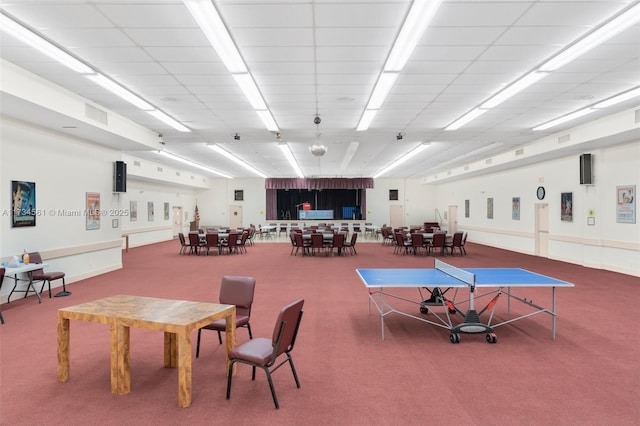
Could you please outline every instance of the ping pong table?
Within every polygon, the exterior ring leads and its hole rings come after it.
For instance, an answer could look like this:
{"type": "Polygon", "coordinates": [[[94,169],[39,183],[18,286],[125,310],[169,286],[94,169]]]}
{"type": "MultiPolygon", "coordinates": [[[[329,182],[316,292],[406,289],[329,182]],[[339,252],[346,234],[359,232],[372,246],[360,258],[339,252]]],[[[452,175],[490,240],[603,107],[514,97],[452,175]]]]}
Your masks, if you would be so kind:
{"type": "Polygon", "coordinates": [[[373,304],[381,316],[381,338],[384,339],[384,320],[387,315],[394,313],[410,317],[429,324],[449,330],[451,343],[460,343],[460,334],[472,334],[485,333],[487,342],[496,343],[495,328],[541,313],[550,314],[552,322],[552,339],[556,337],[556,288],[575,286],[571,283],[518,268],[459,268],[436,259],[433,269],[356,269],[357,273],[368,290],[369,304],[369,313],[373,304]],[[511,310],[511,300],[518,301],[530,307],[532,311],[492,324],[498,300],[503,293],[507,296],[507,315],[511,310]],[[527,287],[551,288],[551,308],[543,307],[516,293],[527,287]],[[397,309],[390,303],[394,300],[400,300],[417,305],[421,316],[397,309]],[[403,288],[418,288],[419,300],[411,299],[394,291],[403,288]],[[478,312],[475,306],[476,299],[490,297],[490,301],[478,312]],[[468,289],[468,298],[456,301],[458,290],[468,289]],[[453,317],[458,313],[463,320],[454,324],[453,317]],[[484,322],[479,318],[486,313],[489,318],[484,322]],[[461,310],[458,306],[467,306],[466,311],[461,310]],[[447,296],[452,293],[452,297],[447,296]]]}

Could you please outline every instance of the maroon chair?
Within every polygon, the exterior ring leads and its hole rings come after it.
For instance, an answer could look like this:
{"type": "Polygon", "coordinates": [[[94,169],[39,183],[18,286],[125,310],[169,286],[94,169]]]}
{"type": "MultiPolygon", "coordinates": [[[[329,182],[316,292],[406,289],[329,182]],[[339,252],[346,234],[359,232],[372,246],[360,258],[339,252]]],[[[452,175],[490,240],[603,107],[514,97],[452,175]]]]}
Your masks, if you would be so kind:
{"type": "Polygon", "coordinates": [[[348,248],[351,254],[357,254],[355,248],[358,235],[358,233],[353,233],[351,237],[350,241],[345,241],[344,246],[347,250],[348,248]]]}
{"type": "MultiPolygon", "coordinates": [[[[335,249],[338,255],[342,255],[344,253],[345,241],[345,234],[343,233],[334,233],[330,248],[332,254],[334,249],[335,249]]],[[[358,235],[356,234],[354,233],[354,235],[358,235]]]]}
{"type": "Polygon", "coordinates": [[[281,309],[271,338],[260,338],[252,339],[237,346],[229,352],[229,366],[226,398],[230,400],[230,396],[233,374],[233,370],[236,363],[246,364],[252,366],[252,380],[255,380],[256,367],[262,368],[265,372],[276,409],[280,409],[272,379],[272,374],[283,365],[288,362],[291,368],[297,388],[301,388],[291,354],[295,343],[303,313],[304,299],[300,299],[281,309]],[[282,361],[275,365],[281,355],[287,356],[282,361]]]}
{"type": "Polygon", "coordinates": [[[185,254],[186,252],[190,252],[191,249],[190,242],[187,242],[183,233],[181,231],[178,235],[181,246],[179,254],[185,254]]]}
{"type": "Polygon", "coordinates": [[[434,254],[437,248],[442,256],[446,254],[446,232],[438,231],[433,234],[433,237],[430,245],[428,250],[433,250],[434,254]]]}
{"type": "MultiPolygon", "coordinates": [[[[252,277],[234,276],[224,276],[222,279],[219,296],[219,303],[232,305],[236,305],[236,328],[243,327],[247,328],[250,340],[252,335],[250,324],[251,310],[254,297],[256,279],[252,277]]],[[[196,358],[199,357],[201,334],[201,330],[212,330],[218,332],[219,343],[222,344],[221,332],[226,331],[226,319],[220,319],[198,330],[196,353],[196,358]]]]}
{"type": "Polygon", "coordinates": [[[454,251],[456,247],[459,250],[461,255],[463,254],[462,245],[463,236],[463,232],[455,232],[452,238],[452,240],[445,243],[445,247],[450,249],[451,255],[454,255],[454,251]]]}
{"type": "Polygon", "coordinates": [[[422,249],[425,248],[424,243],[424,235],[420,232],[415,232],[411,234],[411,246],[413,250],[414,255],[415,255],[419,254],[422,249]]]}
{"type": "Polygon", "coordinates": [[[302,254],[303,256],[309,253],[309,249],[311,246],[311,241],[309,240],[305,240],[303,237],[302,233],[296,231],[294,236],[295,242],[295,251],[294,255],[297,255],[298,251],[298,250],[302,249],[302,254]]]}
{"type": "Polygon", "coordinates": [[[220,245],[219,236],[217,232],[206,233],[206,254],[208,257],[210,249],[213,249],[218,252],[219,255],[221,251],[220,245]]]}
{"type": "Polygon", "coordinates": [[[222,251],[226,250],[228,255],[234,252],[237,252],[237,243],[239,234],[237,233],[229,233],[227,239],[221,243],[221,251],[222,251]]]}
{"type": "Polygon", "coordinates": [[[194,253],[198,256],[200,248],[206,249],[206,241],[200,239],[200,235],[199,231],[190,231],[188,235],[189,241],[189,245],[190,249],[189,254],[194,253]]]}
{"type": "Polygon", "coordinates": [[[465,246],[467,238],[468,233],[466,232],[464,232],[464,235],[462,240],[461,245],[460,247],[464,255],[468,254],[466,252],[465,246]]]}
{"type": "Polygon", "coordinates": [[[316,251],[323,252],[325,247],[324,244],[324,238],[323,234],[319,233],[315,233],[311,234],[311,254],[315,256],[316,251]]]}
{"type": "MultiPolygon", "coordinates": [[[[45,284],[49,284],[48,285],[49,298],[51,298],[51,281],[62,279],[63,290],[55,295],[55,297],[63,297],[72,294],[66,290],[65,279],[65,272],[44,272],[43,269],[33,270],[31,277],[33,282],[42,281],[42,286],[40,290],[40,294],[44,289],[45,284]]],[[[43,263],[41,256],[39,252],[32,252],[28,254],[30,258],[30,263],[40,264],[43,263]]]]}

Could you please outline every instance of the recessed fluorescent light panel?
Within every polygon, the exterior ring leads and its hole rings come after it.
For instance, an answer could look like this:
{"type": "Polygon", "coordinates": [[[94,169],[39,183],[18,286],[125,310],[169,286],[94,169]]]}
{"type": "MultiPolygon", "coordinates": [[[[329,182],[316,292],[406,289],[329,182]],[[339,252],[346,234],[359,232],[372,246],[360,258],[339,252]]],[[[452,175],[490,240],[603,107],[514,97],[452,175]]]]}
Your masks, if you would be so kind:
{"type": "Polygon", "coordinates": [[[285,157],[293,169],[295,170],[296,174],[299,178],[304,178],[304,175],[287,143],[279,143],[278,145],[282,152],[285,157]]]}
{"type": "Polygon", "coordinates": [[[356,152],[359,146],[359,142],[355,141],[352,141],[349,146],[341,164],[340,169],[342,171],[346,170],[349,164],[356,152]]]}
{"type": "Polygon", "coordinates": [[[373,175],[373,178],[377,178],[383,175],[414,157],[425,149],[431,145],[428,143],[422,143],[409,152],[396,160],[378,172],[373,175]]]}
{"type": "Polygon", "coordinates": [[[231,179],[234,178],[230,176],[205,166],[199,164],[181,157],[175,155],[165,151],[158,151],[158,154],[165,157],[192,167],[212,173],[225,178],[231,179]]]}
{"type": "Polygon", "coordinates": [[[215,152],[221,155],[237,164],[254,173],[263,178],[267,178],[267,176],[244,161],[227,151],[216,144],[206,145],[215,152]]]}

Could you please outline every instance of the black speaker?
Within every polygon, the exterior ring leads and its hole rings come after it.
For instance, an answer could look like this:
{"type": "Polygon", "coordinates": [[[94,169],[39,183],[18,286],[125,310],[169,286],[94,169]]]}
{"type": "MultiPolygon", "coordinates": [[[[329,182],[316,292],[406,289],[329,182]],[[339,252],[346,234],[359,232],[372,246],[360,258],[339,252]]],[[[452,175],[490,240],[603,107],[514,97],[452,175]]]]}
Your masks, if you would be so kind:
{"type": "Polygon", "coordinates": [[[126,163],[122,161],[115,161],[114,163],[113,192],[116,193],[122,192],[126,192],[127,167],[126,163]]]}
{"type": "Polygon", "coordinates": [[[593,184],[593,180],[592,155],[590,154],[581,154],[580,157],[580,184],[589,185],[593,184]]]}

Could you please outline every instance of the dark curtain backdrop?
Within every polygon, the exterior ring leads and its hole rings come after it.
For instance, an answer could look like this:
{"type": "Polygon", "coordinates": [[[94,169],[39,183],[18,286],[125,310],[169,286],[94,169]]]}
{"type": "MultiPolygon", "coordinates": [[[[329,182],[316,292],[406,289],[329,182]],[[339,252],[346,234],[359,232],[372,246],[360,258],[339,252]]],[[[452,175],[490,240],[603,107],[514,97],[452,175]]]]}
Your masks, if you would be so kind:
{"type": "Polygon", "coordinates": [[[310,202],[313,210],[334,210],[334,220],[343,220],[343,207],[356,207],[356,220],[366,220],[366,189],[374,187],[372,178],[332,178],[309,179],[270,178],[265,180],[266,196],[266,220],[272,221],[277,220],[298,220],[298,210],[301,203],[310,202]]]}

